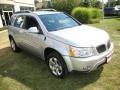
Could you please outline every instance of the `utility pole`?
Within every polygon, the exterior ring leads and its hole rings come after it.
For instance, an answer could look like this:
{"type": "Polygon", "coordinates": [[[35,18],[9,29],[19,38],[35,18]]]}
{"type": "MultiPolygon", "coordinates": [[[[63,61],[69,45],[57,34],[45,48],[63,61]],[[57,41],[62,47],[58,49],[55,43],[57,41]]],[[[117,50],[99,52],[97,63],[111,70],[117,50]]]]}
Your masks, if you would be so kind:
{"type": "Polygon", "coordinates": [[[104,18],[104,0],[102,0],[102,8],[103,20],[104,18]]]}

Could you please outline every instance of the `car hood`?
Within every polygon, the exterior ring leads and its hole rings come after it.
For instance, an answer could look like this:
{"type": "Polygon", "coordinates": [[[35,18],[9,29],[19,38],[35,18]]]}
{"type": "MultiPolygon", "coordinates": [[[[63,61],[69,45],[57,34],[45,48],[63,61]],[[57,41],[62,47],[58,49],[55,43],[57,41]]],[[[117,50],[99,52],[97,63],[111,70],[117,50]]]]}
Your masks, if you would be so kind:
{"type": "Polygon", "coordinates": [[[57,31],[49,32],[51,37],[64,43],[66,43],[73,46],[80,47],[94,47],[99,45],[104,44],[109,40],[109,35],[104,31],[97,28],[85,25],[80,25],[82,26],[72,27],[74,28],[69,28],[57,31]]]}

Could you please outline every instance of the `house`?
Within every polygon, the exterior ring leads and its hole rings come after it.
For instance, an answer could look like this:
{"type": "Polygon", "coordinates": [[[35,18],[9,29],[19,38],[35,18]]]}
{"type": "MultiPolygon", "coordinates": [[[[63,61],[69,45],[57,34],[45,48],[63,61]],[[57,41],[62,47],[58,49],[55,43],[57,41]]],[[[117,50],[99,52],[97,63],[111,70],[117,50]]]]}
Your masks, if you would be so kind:
{"type": "Polygon", "coordinates": [[[0,27],[7,26],[9,22],[11,16],[14,12],[22,10],[34,10],[35,9],[34,0],[0,0],[0,27]]]}
{"type": "Polygon", "coordinates": [[[35,4],[36,10],[43,8],[52,8],[52,6],[51,1],[53,0],[35,0],[35,4]]]}

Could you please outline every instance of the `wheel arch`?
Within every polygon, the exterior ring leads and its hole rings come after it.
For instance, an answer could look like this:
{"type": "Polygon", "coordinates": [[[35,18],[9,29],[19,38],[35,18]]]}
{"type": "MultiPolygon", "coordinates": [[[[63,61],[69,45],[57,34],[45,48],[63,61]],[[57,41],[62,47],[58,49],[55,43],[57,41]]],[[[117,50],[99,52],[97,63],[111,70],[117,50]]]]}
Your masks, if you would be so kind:
{"type": "MultiPolygon", "coordinates": [[[[44,53],[45,57],[45,60],[48,65],[47,56],[48,55],[52,52],[57,54],[61,57],[58,57],[62,59],[60,59],[61,61],[65,71],[63,72],[67,75],[69,71],[69,70],[66,62],[62,55],[58,50],[48,47],[49,48],[46,48],[44,53]]],[[[55,55],[55,54],[54,53],[54,55],[55,55]]]]}
{"type": "MultiPolygon", "coordinates": [[[[47,63],[47,56],[50,52],[54,51],[58,53],[58,54],[62,56],[62,53],[61,55],[60,51],[57,50],[50,47],[46,47],[48,48],[45,48],[44,53],[44,58],[47,63]]],[[[72,63],[69,57],[67,56],[63,57],[61,58],[63,58],[69,72],[71,72],[73,69],[72,63]]]]}
{"type": "Polygon", "coordinates": [[[58,54],[62,56],[60,52],[57,50],[50,47],[46,47],[48,48],[45,48],[44,53],[45,61],[46,59],[48,54],[49,54],[54,51],[58,53],[58,54]]]}
{"type": "Polygon", "coordinates": [[[13,38],[12,35],[9,35],[9,39],[13,38]]]}

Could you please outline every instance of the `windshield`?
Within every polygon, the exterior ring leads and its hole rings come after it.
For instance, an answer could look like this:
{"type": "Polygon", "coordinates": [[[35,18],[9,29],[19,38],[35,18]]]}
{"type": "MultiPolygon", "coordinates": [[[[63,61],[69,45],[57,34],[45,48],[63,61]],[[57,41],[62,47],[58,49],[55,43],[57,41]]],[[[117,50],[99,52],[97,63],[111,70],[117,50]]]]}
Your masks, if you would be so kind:
{"type": "Polygon", "coordinates": [[[63,13],[59,13],[55,14],[51,14],[43,15],[39,15],[39,17],[42,21],[48,31],[55,31],[67,28],[76,27],[74,26],[79,26],[80,24],[76,21],[70,17],[63,13]]]}

